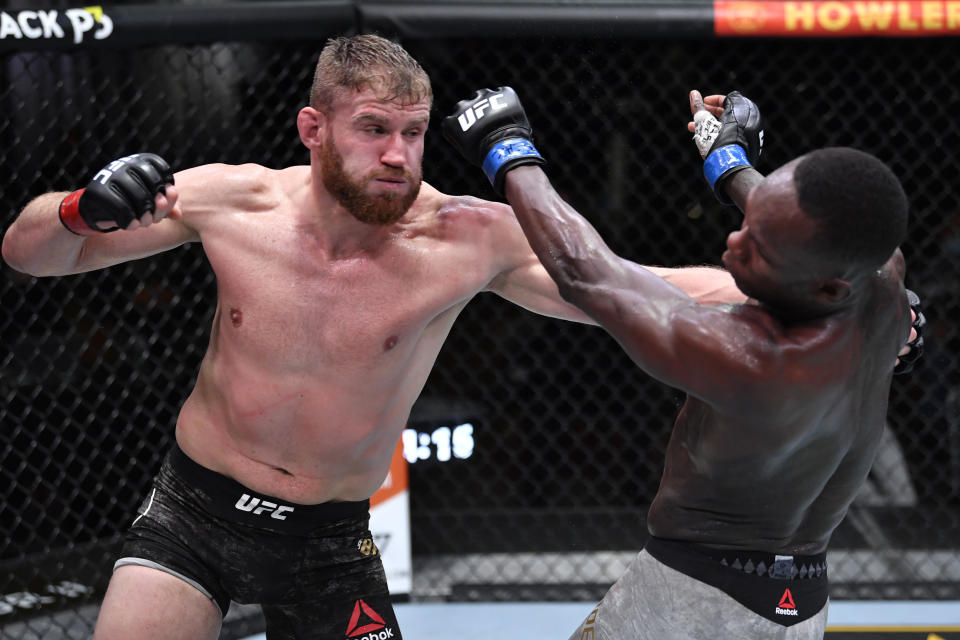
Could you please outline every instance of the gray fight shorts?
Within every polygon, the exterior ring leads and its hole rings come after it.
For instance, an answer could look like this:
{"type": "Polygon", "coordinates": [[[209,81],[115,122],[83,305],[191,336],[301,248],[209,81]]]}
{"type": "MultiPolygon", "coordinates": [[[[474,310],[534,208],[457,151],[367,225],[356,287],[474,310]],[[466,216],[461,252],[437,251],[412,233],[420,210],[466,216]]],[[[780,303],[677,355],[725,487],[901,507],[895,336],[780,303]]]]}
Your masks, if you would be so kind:
{"type": "Polygon", "coordinates": [[[773,640],[822,640],[826,626],[828,603],[824,604],[814,616],[791,626],[783,626],[756,613],[719,589],[669,567],[643,550],[569,639],[574,640],[742,640],[752,639],[773,640]]]}

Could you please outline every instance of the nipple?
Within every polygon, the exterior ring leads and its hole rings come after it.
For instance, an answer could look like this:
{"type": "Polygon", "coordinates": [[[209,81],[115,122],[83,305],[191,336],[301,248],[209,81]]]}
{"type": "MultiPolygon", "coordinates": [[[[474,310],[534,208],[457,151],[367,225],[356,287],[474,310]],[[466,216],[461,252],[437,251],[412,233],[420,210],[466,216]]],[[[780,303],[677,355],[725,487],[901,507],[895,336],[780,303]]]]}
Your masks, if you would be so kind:
{"type": "Polygon", "coordinates": [[[241,311],[237,308],[231,308],[230,313],[230,318],[232,323],[234,327],[240,327],[243,319],[243,315],[241,311]]]}

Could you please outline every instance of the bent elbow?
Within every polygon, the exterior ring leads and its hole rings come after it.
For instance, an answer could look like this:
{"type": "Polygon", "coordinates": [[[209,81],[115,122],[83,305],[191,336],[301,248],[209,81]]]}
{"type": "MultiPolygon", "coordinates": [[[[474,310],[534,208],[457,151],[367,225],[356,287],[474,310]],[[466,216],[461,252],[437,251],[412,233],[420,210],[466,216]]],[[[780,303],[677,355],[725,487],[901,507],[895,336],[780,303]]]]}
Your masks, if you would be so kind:
{"type": "Polygon", "coordinates": [[[28,249],[25,242],[23,242],[14,227],[10,227],[3,238],[1,250],[3,260],[12,270],[36,277],[43,277],[57,275],[45,268],[44,264],[32,259],[32,254],[28,249]]]}
{"type": "Polygon", "coordinates": [[[15,238],[15,233],[11,227],[3,237],[2,246],[0,249],[3,261],[11,268],[19,272],[36,275],[29,272],[29,267],[23,256],[22,251],[20,251],[15,238]]]}

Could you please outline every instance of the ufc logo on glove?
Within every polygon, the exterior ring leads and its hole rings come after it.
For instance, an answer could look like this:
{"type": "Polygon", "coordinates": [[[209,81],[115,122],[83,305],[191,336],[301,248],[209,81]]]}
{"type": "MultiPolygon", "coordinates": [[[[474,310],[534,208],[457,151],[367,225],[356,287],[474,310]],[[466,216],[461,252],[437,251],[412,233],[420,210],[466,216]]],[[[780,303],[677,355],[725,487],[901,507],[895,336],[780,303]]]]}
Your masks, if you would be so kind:
{"type": "Polygon", "coordinates": [[[136,158],[136,154],[127,156],[114,160],[96,174],[93,179],[105,186],[115,172],[127,165],[129,161],[136,158]]]}
{"type": "Polygon", "coordinates": [[[484,116],[484,113],[489,107],[493,112],[507,107],[508,105],[502,102],[504,95],[503,93],[498,93],[486,98],[482,99],[477,102],[458,116],[457,119],[463,132],[470,129],[476,122],[484,116]]]}

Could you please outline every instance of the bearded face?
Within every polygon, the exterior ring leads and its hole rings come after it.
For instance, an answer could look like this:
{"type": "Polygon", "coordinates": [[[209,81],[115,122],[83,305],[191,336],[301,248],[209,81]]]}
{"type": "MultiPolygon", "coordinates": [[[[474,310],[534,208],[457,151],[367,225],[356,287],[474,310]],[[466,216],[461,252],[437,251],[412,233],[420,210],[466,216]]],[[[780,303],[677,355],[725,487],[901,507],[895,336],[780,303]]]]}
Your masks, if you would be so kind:
{"type": "Polygon", "coordinates": [[[373,225],[389,225],[394,223],[404,215],[418,196],[422,177],[419,171],[415,174],[402,169],[382,166],[354,180],[347,172],[344,166],[342,157],[331,135],[328,131],[327,137],[320,154],[322,178],[326,190],[333,195],[344,208],[360,222],[373,225]],[[392,179],[403,179],[409,187],[405,192],[394,192],[368,193],[367,188],[374,180],[383,178],[392,179]]]}

